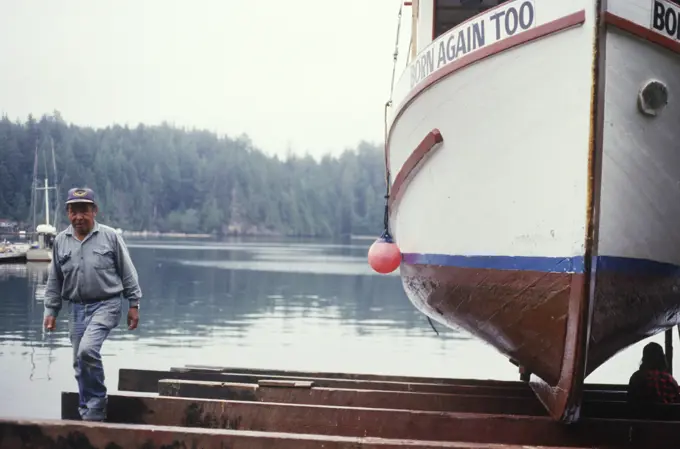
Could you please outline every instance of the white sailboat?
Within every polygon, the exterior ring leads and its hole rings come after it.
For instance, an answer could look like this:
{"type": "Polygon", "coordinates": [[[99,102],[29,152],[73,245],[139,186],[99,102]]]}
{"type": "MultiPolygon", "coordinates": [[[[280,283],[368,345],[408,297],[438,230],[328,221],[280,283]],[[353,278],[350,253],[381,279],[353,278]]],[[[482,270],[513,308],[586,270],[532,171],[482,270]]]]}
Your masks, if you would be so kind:
{"type": "MultiPolygon", "coordinates": [[[[26,253],[26,260],[29,262],[52,262],[52,245],[57,233],[56,227],[57,219],[57,215],[55,212],[55,224],[50,224],[50,214],[49,191],[52,190],[57,191],[56,182],[56,162],[54,154],[54,147],[52,143],[52,156],[55,180],[55,185],[51,186],[50,185],[46,174],[43,187],[37,187],[37,180],[35,173],[37,170],[37,147],[36,150],[34,170],[33,197],[35,199],[37,191],[44,191],[45,223],[36,226],[35,231],[37,235],[37,240],[26,253]]],[[[34,211],[34,220],[35,218],[35,209],[34,211]]]]}
{"type": "Polygon", "coordinates": [[[23,263],[26,259],[26,252],[28,248],[24,245],[19,245],[12,243],[8,241],[0,241],[0,263],[23,263]]]}

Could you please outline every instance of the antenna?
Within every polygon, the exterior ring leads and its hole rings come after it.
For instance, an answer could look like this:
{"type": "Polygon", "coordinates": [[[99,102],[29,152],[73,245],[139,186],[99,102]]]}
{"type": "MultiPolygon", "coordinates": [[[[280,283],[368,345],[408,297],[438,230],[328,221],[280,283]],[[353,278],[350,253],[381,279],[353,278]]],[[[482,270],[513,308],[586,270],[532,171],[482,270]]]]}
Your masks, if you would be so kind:
{"type": "Polygon", "coordinates": [[[45,192],[45,224],[50,225],[49,200],[49,190],[55,190],[55,186],[49,186],[47,177],[45,177],[44,180],[44,187],[36,187],[35,190],[44,190],[45,192]]]}
{"type": "MultiPolygon", "coordinates": [[[[36,191],[41,190],[45,191],[44,201],[45,205],[45,224],[50,225],[49,196],[49,190],[56,190],[56,186],[49,186],[48,178],[47,163],[47,155],[44,156],[43,163],[45,172],[44,183],[44,187],[37,187],[37,177],[35,183],[36,187],[35,188],[36,191]]],[[[37,165],[37,159],[36,161],[36,167],[37,165]]],[[[36,150],[37,152],[37,145],[36,150]]]]}
{"type": "Polygon", "coordinates": [[[41,145],[42,149],[43,161],[44,180],[45,192],[45,196],[43,197],[45,204],[45,223],[49,225],[49,196],[47,188],[48,184],[47,158],[44,149],[44,145],[41,145]]]}
{"type": "Polygon", "coordinates": [[[51,143],[52,160],[53,166],[53,171],[54,175],[53,184],[55,192],[55,208],[54,227],[56,228],[59,222],[59,212],[60,208],[57,206],[58,202],[59,194],[58,185],[59,185],[57,173],[56,157],[55,156],[54,141],[52,137],[50,137],[51,143]]]}
{"type": "Polygon", "coordinates": [[[37,225],[36,223],[37,191],[37,180],[38,158],[38,145],[36,141],[34,156],[34,162],[33,173],[31,198],[32,220],[33,224],[32,229],[35,230],[37,225]]]}

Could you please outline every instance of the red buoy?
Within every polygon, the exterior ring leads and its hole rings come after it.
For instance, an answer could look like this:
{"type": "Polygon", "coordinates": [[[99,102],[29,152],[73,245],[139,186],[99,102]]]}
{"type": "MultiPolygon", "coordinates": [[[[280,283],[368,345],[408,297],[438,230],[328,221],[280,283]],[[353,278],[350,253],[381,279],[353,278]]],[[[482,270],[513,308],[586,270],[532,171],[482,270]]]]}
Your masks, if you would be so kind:
{"type": "Polygon", "coordinates": [[[399,267],[401,260],[401,253],[397,245],[388,234],[384,234],[374,242],[369,249],[368,254],[368,260],[369,264],[374,271],[383,274],[387,274],[393,272],[399,267]]]}

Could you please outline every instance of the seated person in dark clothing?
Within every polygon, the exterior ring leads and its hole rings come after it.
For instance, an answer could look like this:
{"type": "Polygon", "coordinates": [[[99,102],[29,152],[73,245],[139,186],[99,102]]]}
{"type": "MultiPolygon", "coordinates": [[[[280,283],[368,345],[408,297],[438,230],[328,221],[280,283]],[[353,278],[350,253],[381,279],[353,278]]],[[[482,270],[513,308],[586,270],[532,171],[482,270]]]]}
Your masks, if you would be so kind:
{"type": "Polygon", "coordinates": [[[642,362],[639,369],[631,376],[628,387],[627,397],[628,403],[647,404],[653,403],[658,404],[680,403],[680,389],[677,382],[669,372],[665,355],[662,347],[657,343],[652,342],[646,345],[643,350],[642,362]]]}

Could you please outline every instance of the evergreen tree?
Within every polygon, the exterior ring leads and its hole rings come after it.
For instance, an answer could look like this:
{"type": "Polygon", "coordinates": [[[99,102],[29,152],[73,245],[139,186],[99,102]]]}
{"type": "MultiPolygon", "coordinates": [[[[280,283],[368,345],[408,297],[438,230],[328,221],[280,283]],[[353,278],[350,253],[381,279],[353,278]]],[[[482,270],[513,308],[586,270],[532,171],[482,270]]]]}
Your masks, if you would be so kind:
{"type": "MultiPolygon", "coordinates": [[[[36,147],[39,155],[38,176],[40,184],[46,173],[53,184],[51,149],[54,145],[61,196],[71,187],[84,185],[94,189],[99,198],[101,221],[122,229],[224,234],[229,232],[308,236],[339,236],[351,234],[377,235],[381,232],[384,183],[384,161],[381,148],[362,141],[356,150],[347,150],[339,157],[325,156],[318,162],[310,156],[269,157],[255,147],[248,136],[220,137],[207,131],[182,129],[168,125],[127,127],[117,126],[98,129],[68,125],[57,111],[38,120],[29,115],[25,122],[12,123],[6,116],[0,119],[0,218],[9,218],[31,225],[31,187],[36,147]]],[[[42,216],[42,192],[36,197],[38,210],[42,216]]],[[[61,226],[65,226],[65,213],[60,213],[61,226]]],[[[61,206],[63,197],[56,201],[61,206]]]]}

